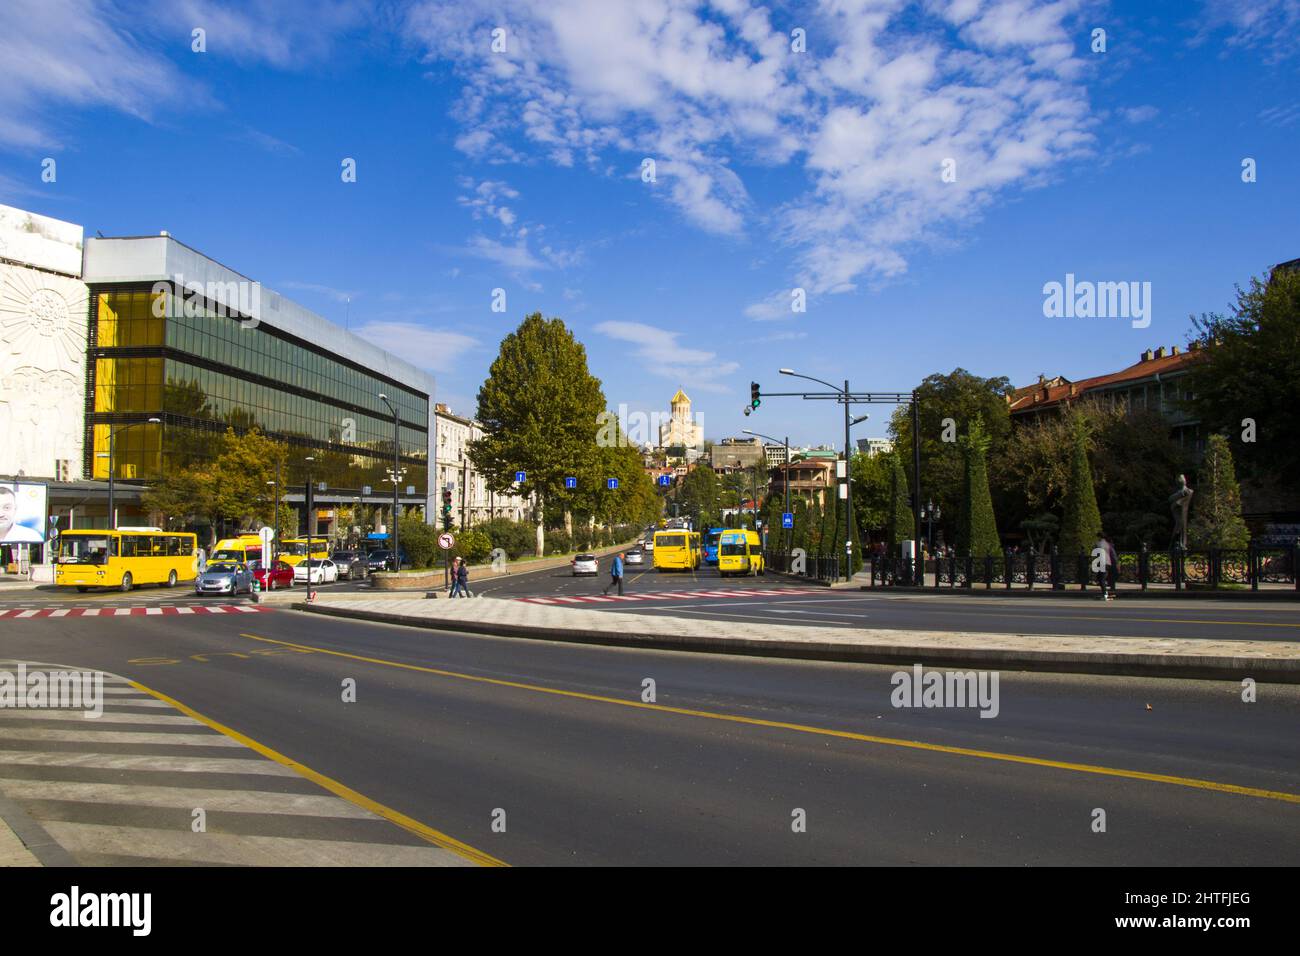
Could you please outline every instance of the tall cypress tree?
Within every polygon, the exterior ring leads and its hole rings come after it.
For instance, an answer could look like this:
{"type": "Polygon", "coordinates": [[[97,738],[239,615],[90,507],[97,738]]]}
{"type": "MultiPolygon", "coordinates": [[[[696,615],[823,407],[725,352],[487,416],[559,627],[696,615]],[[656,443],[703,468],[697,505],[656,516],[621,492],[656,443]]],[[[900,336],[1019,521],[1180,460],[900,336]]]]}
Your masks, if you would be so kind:
{"type": "Polygon", "coordinates": [[[1206,452],[1199,470],[1199,486],[1192,501],[1188,530],[1190,547],[1240,549],[1248,546],[1250,535],[1241,514],[1240,489],[1236,478],[1233,457],[1227,439],[1221,434],[1213,434],[1208,437],[1206,452]]]}
{"type": "Polygon", "coordinates": [[[891,553],[897,556],[899,542],[912,539],[914,535],[914,517],[909,500],[909,489],[901,457],[897,452],[890,452],[891,460],[892,483],[891,494],[892,502],[888,527],[888,536],[891,553]]]}
{"type": "Polygon", "coordinates": [[[964,498],[957,534],[957,549],[960,554],[981,558],[990,555],[1000,555],[1000,544],[988,481],[986,457],[990,439],[981,419],[976,417],[961,443],[965,459],[964,498]]]}
{"type": "Polygon", "coordinates": [[[1060,554],[1069,556],[1091,551],[1101,531],[1102,524],[1096,497],[1088,455],[1089,435],[1087,425],[1082,415],[1072,413],[1072,446],[1069,476],[1064,503],[1064,512],[1059,540],[1060,554]]]}

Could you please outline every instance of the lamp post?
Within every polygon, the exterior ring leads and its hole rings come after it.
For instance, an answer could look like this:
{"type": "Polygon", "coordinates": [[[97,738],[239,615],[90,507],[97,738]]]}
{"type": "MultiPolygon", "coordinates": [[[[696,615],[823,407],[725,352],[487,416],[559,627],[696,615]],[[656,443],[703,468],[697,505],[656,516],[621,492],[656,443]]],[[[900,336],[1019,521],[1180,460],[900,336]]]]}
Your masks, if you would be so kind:
{"type": "MultiPolygon", "coordinates": [[[[790,499],[789,476],[790,452],[788,436],[783,439],[779,439],[747,429],[743,429],[742,433],[750,435],[775,442],[779,441],[783,442],[785,453],[785,468],[783,484],[784,488],[784,513],[790,513],[790,499]]],[[[786,553],[790,551],[792,529],[786,529],[786,553]]]]}
{"type": "Polygon", "coordinates": [[[780,374],[814,381],[824,385],[839,393],[844,407],[844,459],[845,475],[844,480],[845,520],[844,524],[846,564],[845,569],[845,580],[851,580],[852,576],[851,548],[852,536],[852,514],[850,493],[849,464],[851,460],[850,429],[852,425],[865,420],[870,416],[850,417],[850,389],[849,380],[845,381],[842,389],[823,380],[798,373],[788,368],[781,368],[780,374]]]}
{"type": "Polygon", "coordinates": [[[304,515],[306,529],[307,553],[306,557],[307,573],[307,602],[313,601],[312,582],[312,539],[311,526],[312,520],[311,511],[314,506],[312,499],[312,464],[315,460],[315,456],[307,456],[303,459],[307,464],[307,483],[305,489],[304,504],[305,508],[304,515]]]}
{"type": "Polygon", "coordinates": [[[935,505],[932,500],[922,507],[922,517],[927,523],[927,543],[929,548],[933,553],[933,523],[941,519],[941,508],[935,505]]]}
{"type": "Polygon", "coordinates": [[[393,415],[394,426],[393,453],[394,460],[392,476],[393,486],[393,532],[392,537],[394,570],[400,572],[401,559],[400,554],[400,535],[398,518],[400,469],[399,468],[399,413],[396,407],[383,392],[377,396],[387,405],[393,415]]]}
{"type": "Polygon", "coordinates": [[[116,530],[115,497],[115,437],[117,433],[142,424],[161,424],[161,419],[157,417],[151,417],[145,422],[136,422],[117,427],[109,424],[109,451],[107,455],[108,461],[109,498],[108,503],[108,530],[116,530]]]}

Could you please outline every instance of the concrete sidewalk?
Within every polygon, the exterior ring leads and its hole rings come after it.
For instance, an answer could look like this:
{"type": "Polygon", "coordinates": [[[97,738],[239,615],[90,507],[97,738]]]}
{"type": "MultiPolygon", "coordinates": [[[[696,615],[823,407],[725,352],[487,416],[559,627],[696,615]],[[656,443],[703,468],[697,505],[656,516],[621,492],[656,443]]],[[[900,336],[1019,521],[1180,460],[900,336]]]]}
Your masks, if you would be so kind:
{"type": "Polygon", "coordinates": [[[606,612],[495,599],[456,601],[351,598],[346,595],[323,595],[310,605],[282,593],[272,603],[320,614],[428,628],[524,638],[631,647],[805,659],[908,665],[922,663],[934,666],[1238,680],[1249,676],[1259,681],[1300,683],[1300,642],[1279,642],[955,632],[837,628],[783,625],[739,626],[734,622],[606,612]]]}

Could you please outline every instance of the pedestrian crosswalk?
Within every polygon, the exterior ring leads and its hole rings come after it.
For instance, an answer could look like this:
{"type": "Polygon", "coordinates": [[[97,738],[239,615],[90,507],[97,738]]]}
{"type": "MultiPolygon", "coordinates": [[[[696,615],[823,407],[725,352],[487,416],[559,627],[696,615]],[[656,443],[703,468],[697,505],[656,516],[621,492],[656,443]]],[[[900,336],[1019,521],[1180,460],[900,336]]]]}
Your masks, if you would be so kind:
{"type": "MultiPolygon", "coordinates": [[[[310,779],[111,674],[103,674],[103,715],[89,718],[80,710],[0,707],[0,805],[14,806],[79,864],[89,866],[245,865],[304,866],[457,866],[471,863],[462,852],[432,843],[367,807],[335,795],[310,779]]],[[[24,662],[25,673],[70,669],[65,665],[24,662]]],[[[17,673],[21,662],[0,660],[0,672],[17,673]]]]}
{"type": "Polygon", "coordinates": [[[617,595],[572,595],[521,597],[516,600],[528,603],[552,605],[594,603],[634,602],[681,599],[786,596],[824,593],[824,589],[798,588],[730,588],[728,589],[665,591],[617,595]]]}
{"type": "Polygon", "coordinates": [[[171,605],[144,607],[88,607],[58,608],[51,607],[37,608],[0,608],[0,618],[17,619],[79,617],[123,617],[255,613],[269,611],[273,608],[257,605],[235,604],[203,604],[199,605],[171,605]]]}

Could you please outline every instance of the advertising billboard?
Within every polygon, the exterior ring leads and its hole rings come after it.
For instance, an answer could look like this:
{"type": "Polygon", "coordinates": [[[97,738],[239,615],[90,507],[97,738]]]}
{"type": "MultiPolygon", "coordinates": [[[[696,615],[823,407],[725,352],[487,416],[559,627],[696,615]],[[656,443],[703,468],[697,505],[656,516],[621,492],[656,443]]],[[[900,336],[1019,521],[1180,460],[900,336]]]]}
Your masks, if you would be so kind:
{"type": "Polygon", "coordinates": [[[46,542],[48,501],[47,486],[42,483],[33,483],[18,481],[0,481],[0,543],[42,543],[46,542]]]}

